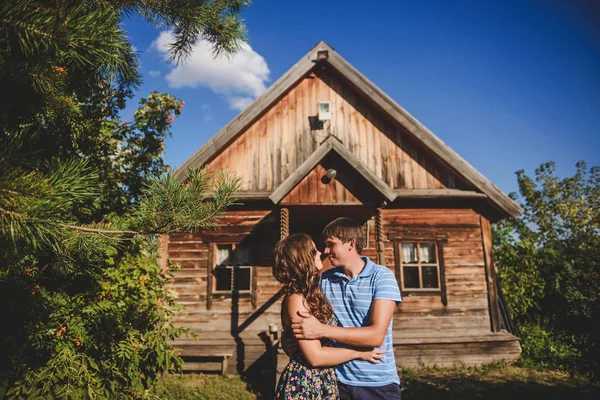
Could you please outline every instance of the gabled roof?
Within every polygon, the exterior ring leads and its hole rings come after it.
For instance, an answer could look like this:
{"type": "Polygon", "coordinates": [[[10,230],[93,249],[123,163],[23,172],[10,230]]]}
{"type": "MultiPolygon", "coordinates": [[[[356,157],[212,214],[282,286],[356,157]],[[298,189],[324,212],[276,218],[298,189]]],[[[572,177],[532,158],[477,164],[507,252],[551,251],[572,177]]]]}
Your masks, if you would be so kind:
{"type": "Polygon", "coordinates": [[[474,168],[423,125],[339,55],[334,49],[324,42],[320,42],[250,105],[198,150],[175,171],[176,176],[184,179],[186,170],[191,167],[197,167],[208,162],[217,155],[253,122],[290,89],[318,63],[327,63],[352,85],[357,92],[370,99],[381,111],[403,126],[414,139],[433,153],[452,170],[486,196],[501,213],[516,218],[522,212],[522,208],[474,168]]]}
{"type": "Polygon", "coordinates": [[[367,167],[336,138],[330,135],[292,174],[277,187],[269,197],[273,203],[278,204],[293,188],[297,186],[300,182],[310,171],[314,169],[321,160],[331,151],[335,151],[378,191],[391,203],[396,197],[396,193],[380,178],[367,167]]]}

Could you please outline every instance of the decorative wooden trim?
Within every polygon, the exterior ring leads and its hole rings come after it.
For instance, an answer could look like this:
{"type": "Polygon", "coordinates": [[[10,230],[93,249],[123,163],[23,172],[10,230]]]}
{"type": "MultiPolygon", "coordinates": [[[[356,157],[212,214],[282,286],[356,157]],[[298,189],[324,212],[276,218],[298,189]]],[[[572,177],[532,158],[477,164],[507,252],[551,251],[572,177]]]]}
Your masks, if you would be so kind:
{"type": "Polygon", "coordinates": [[[287,208],[281,208],[280,211],[280,238],[283,239],[289,236],[289,209],[287,208]]]}
{"type": "Polygon", "coordinates": [[[206,300],[207,310],[210,310],[212,305],[212,295],[213,281],[214,277],[213,272],[216,260],[215,251],[216,243],[210,243],[208,247],[208,255],[207,260],[208,264],[207,269],[207,298],[206,300]]]}
{"type": "Polygon", "coordinates": [[[335,151],[382,194],[390,202],[394,200],[395,194],[393,190],[367,167],[363,163],[332,135],[330,135],[323,142],[288,178],[277,187],[269,197],[274,204],[278,204],[290,191],[300,183],[303,178],[307,176],[330,151],[335,151]]]}
{"type": "Polygon", "coordinates": [[[456,189],[396,189],[394,191],[396,195],[396,200],[403,199],[476,199],[485,199],[489,197],[486,194],[472,191],[467,191],[456,189]]]}
{"type": "Polygon", "coordinates": [[[382,210],[379,206],[376,210],[376,243],[377,264],[382,265],[385,263],[384,244],[383,225],[383,221],[382,210]]]}
{"type": "Polygon", "coordinates": [[[497,278],[492,256],[492,239],[491,226],[489,220],[482,216],[480,216],[481,225],[482,241],[484,253],[486,281],[488,292],[488,301],[490,314],[491,332],[498,332],[501,330],[500,309],[499,311],[498,295],[496,283],[497,278]]]}

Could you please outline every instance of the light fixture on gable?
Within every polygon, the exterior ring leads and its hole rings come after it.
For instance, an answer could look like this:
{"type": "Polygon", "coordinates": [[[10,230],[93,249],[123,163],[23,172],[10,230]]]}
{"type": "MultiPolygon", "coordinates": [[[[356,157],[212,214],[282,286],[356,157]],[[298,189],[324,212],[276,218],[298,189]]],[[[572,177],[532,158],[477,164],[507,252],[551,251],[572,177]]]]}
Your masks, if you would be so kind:
{"type": "Polygon", "coordinates": [[[327,121],[331,120],[331,106],[330,102],[326,101],[328,102],[319,102],[318,105],[318,117],[319,121],[327,121]]]}

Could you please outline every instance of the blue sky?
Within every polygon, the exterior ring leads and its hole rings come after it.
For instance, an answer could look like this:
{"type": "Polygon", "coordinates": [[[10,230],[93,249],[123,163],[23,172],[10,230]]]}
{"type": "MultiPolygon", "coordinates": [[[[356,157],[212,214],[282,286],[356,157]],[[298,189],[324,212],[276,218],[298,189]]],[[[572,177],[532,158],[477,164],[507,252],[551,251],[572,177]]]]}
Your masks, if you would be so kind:
{"type": "Polygon", "coordinates": [[[530,176],[541,163],[554,160],[560,176],[573,175],[577,160],[585,160],[590,165],[600,165],[600,11],[585,0],[457,1],[399,1],[357,2],[333,0],[292,2],[256,0],[243,14],[249,33],[248,45],[232,60],[212,60],[207,46],[201,43],[187,63],[178,67],[166,63],[163,52],[169,35],[135,19],[126,21],[125,27],[139,52],[144,78],[138,97],[156,90],[170,93],[186,101],[183,115],[172,124],[174,137],[166,141],[166,162],[176,167],[236,116],[244,105],[275,81],[322,39],[461,156],[506,193],[517,190],[515,171],[523,168],[530,176]]]}

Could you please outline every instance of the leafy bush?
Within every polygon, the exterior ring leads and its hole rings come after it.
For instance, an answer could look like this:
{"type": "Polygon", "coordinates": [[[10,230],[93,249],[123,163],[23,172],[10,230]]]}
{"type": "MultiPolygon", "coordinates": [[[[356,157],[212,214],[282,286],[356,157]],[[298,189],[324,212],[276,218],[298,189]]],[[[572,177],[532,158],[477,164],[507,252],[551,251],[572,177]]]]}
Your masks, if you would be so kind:
{"type": "Polygon", "coordinates": [[[156,261],[156,252],[141,249],[139,256],[127,255],[117,264],[95,273],[99,275],[94,279],[81,273],[52,280],[49,286],[39,274],[17,268],[3,272],[0,288],[0,300],[7,306],[2,308],[0,317],[10,329],[2,329],[1,336],[10,346],[4,349],[3,374],[0,378],[10,397],[35,398],[50,394],[54,397],[77,399],[90,397],[131,398],[142,397],[145,390],[152,385],[157,375],[166,370],[177,370],[182,361],[175,356],[167,341],[181,334],[182,330],[173,326],[171,319],[176,309],[173,297],[166,287],[168,276],[164,275],[156,261]]]}
{"type": "Polygon", "coordinates": [[[544,327],[536,323],[529,323],[525,324],[521,324],[520,329],[523,337],[522,346],[522,351],[523,357],[521,361],[522,365],[531,367],[540,366],[550,368],[556,368],[573,371],[577,370],[577,362],[581,358],[581,354],[573,344],[573,338],[568,338],[563,335],[553,333],[549,327],[544,327]]]}
{"type": "Polygon", "coordinates": [[[555,164],[550,162],[538,167],[534,180],[521,171],[517,172],[520,194],[511,194],[522,206],[525,212],[516,220],[505,220],[496,224],[494,237],[495,255],[503,290],[514,319],[524,330],[524,357],[530,357],[532,362],[557,368],[571,368],[600,378],[600,167],[588,168],[584,162],[579,162],[574,176],[561,179],[555,176],[555,164]]]}

